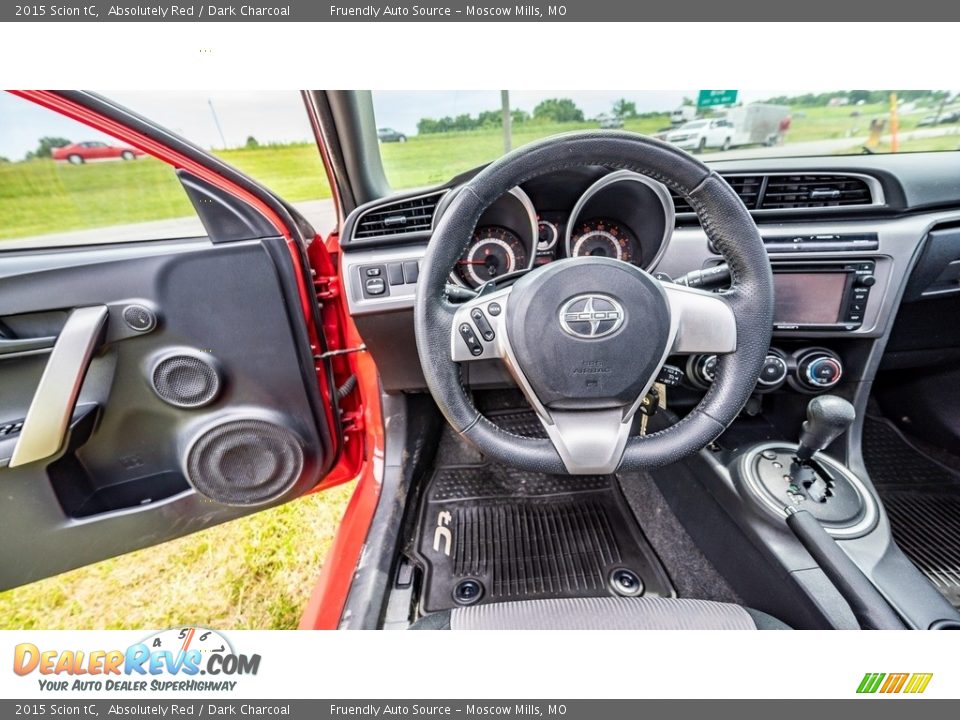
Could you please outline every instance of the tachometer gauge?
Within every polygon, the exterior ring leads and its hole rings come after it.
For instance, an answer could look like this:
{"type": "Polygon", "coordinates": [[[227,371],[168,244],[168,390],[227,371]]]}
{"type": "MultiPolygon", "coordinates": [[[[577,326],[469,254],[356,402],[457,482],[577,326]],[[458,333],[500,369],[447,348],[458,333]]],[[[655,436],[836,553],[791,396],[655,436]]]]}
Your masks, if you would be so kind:
{"type": "Polygon", "coordinates": [[[602,219],[586,221],[578,225],[572,236],[571,250],[574,257],[583,257],[592,256],[607,257],[628,262],[635,262],[636,243],[630,231],[620,223],[602,219]]]}
{"type": "Polygon", "coordinates": [[[528,266],[529,257],[527,248],[517,235],[502,227],[488,226],[477,229],[465,253],[457,263],[456,274],[469,287],[476,288],[485,283],[516,271],[524,269],[528,266]]]}
{"type": "Polygon", "coordinates": [[[554,248],[559,238],[559,230],[556,224],[552,222],[544,220],[539,220],[538,225],[538,231],[537,252],[540,253],[548,252],[554,248]]]}

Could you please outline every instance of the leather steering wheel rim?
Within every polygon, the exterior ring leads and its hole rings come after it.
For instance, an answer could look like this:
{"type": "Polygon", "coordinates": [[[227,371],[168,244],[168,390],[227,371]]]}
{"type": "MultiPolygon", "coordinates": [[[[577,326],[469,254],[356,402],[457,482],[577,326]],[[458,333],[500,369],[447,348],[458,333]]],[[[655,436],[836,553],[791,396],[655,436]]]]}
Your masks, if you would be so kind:
{"type": "Polygon", "coordinates": [[[560,135],[521,147],[493,162],[467,183],[450,203],[436,227],[421,266],[415,305],[415,334],[420,361],[429,390],[452,428],[491,458],[520,469],[561,475],[570,471],[551,439],[520,437],[495,425],[478,411],[463,383],[460,365],[450,356],[451,330],[458,305],[450,302],[445,290],[450,270],[467,246],[482,212],[505,192],[539,175],[579,166],[600,166],[633,171],[659,182],[684,196],[697,214],[708,238],[730,266],[732,287],[718,295],[731,309],[736,322],[736,347],[731,353],[719,355],[714,381],[700,403],[679,422],[653,434],[628,437],[616,470],[638,470],[670,464],[702,449],[719,436],[743,408],[755,388],[772,336],[773,284],[770,263],[755,222],[729,184],[702,163],[672,146],[634,133],[618,131],[586,131],[560,135]]]}

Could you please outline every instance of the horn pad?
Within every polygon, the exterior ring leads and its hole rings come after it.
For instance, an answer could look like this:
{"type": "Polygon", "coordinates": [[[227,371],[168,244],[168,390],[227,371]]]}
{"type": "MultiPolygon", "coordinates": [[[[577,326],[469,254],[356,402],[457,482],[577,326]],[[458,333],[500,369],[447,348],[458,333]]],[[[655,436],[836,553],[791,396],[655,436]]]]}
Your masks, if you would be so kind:
{"type": "Polygon", "coordinates": [[[635,401],[664,360],[670,333],[670,315],[667,297],[660,283],[647,273],[632,265],[612,259],[588,257],[557,261],[524,277],[513,286],[506,320],[509,341],[519,366],[542,403],[549,408],[569,410],[619,407],[635,401]]]}

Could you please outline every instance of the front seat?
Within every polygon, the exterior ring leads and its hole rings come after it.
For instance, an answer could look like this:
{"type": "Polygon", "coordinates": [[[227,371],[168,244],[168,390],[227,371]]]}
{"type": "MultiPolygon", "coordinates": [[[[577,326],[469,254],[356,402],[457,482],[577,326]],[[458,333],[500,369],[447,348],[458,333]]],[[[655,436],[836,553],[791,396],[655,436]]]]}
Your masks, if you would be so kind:
{"type": "Polygon", "coordinates": [[[416,630],[758,630],[789,630],[788,626],[765,613],[733,604],[693,599],[649,597],[591,597],[536,600],[494,603],[456,608],[430,614],[415,622],[409,629],[416,630]]]}

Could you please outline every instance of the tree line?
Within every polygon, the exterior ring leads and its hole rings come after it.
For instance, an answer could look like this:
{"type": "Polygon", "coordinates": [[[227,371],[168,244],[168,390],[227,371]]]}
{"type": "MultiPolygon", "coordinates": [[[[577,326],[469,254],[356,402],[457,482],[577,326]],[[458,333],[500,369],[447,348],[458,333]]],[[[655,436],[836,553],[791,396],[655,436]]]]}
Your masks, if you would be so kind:
{"type": "MultiPolygon", "coordinates": [[[[432,134],[450,132],[486,129],[501,127],[503,120],[502,110],[489,110],[473,115],[467,113],[439,118],[423,117],[417,124],[418,134],[432,134]]],[[[511,124],[516,125],[532,122],[567,123],[584,122],[586,118],[582,109],[570,98],[550,98],[542,101],[534,107],[532,113],[517,109],[511,111],[511,124]]],[[[622,119],[627,119],[665,114],[658,112],[638,114],[635,103],[622,98],[612,103],[611,114],[622,119]]]]}

